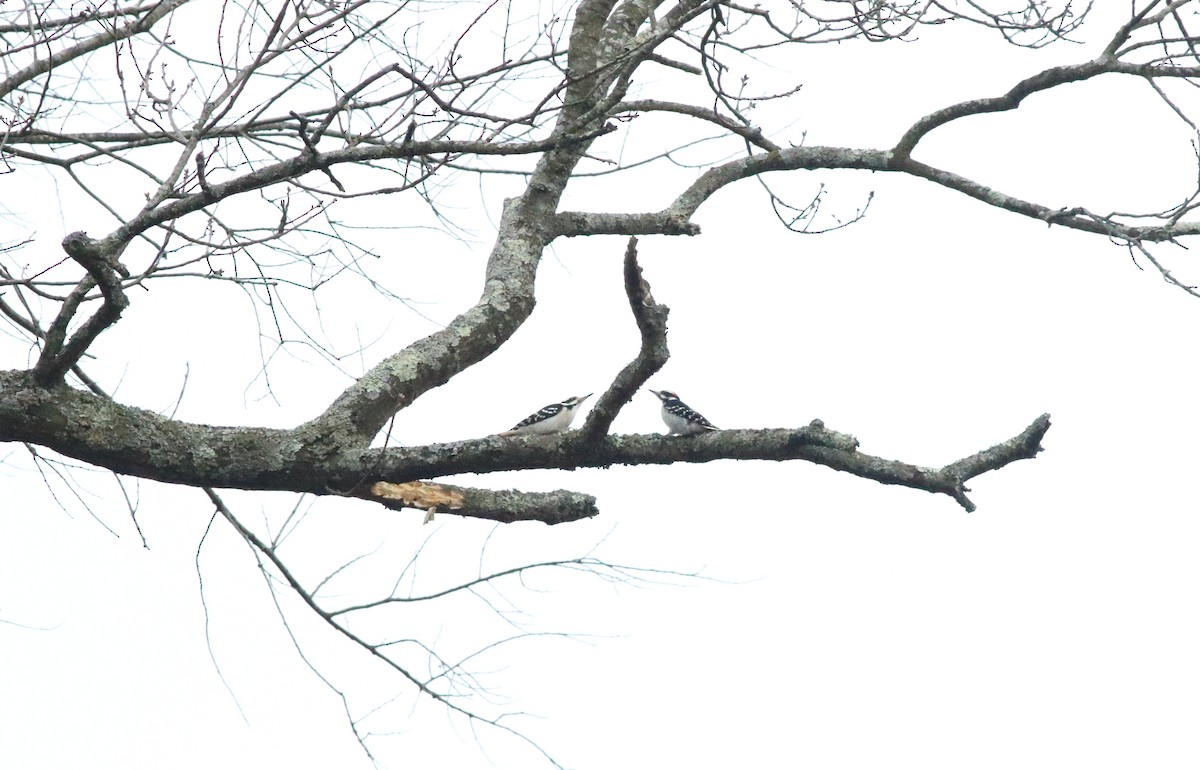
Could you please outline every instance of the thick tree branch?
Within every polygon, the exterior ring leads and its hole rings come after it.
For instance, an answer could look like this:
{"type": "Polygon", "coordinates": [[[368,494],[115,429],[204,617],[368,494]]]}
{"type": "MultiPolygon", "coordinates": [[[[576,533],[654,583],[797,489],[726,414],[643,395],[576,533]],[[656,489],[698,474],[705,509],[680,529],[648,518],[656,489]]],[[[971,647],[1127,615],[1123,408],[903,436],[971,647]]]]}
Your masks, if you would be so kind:
{"type": "Polygon", "coordinates": [[[627,50],[609,35],[600,43],[615,0],[585,0],[578,8],[571,32],[571,49],[568,55],[568,84],[564,92],[564,105],[549,139],[550,146],[540,157],[522,197],[507,200],[494,248],[488,260],[484,291],[476,305],[455,319],[445,330],[432,334],[379,364],[341,395],[324,414],[307,425],[310,446],[320,442],[334,450],[367,444],[393,414],[411,404],[417,397],[494,352],[517,330],[534,309],[534,278],[543,251],[558,234],[553,227],[558,203],[577,165],[594,139],[609,130],[605,110],[596,105],[619,100],[621,71],[610,66],[619,58],[613,49],[627,50]],[[617,93],[606,96],[615,82],[617,93]]]}
{"type": "MultiPolygon", "coordinates": [[[[366,446],[392,415],[422,394],[495,351],[520,325],[533,309],[533,281],[539,259],[552,236],[546,225],[578,159],[589,141],[609,130],[602,127],[585,136],[555,135],[542,144],[542,183],[521,199],[514,199],[506,209],[500,234],[488,268],[484,291],[479,302],[443,330],[419,341],[381,363],[347,390],[321,416],[305,426],[303,444],[310,450],[334,454],[346,448],[366,446]],[[562,162],[561,147],[572,161],[562,162]]],[[[457,143],[416,142],[400,147],[359,147],[319,154],[309,151],[294,159],[265,167],[222,184],[208,180],[201,192],[176,199],[136,217],[102,241],[75,234],[89,254],[117,254],[132,237],[152,227],[241,192],[266,186],[327,165],[362,160],[365,155],[382,158],[425,155],[429,145],[457,143]]],[[[39,372],[38,382],[55,382],[54,372],[65,371],[75,362],[63,360],[63,367],[44,366],[39,372]]],[[[116,306],[106,301],[106,309],[86,329],[93,339],[116,306]]],[[[487,143],[474,143],[479,151],[501,149],[487,143]]],[[[80,356],[91,338],[78,336],[80,356]]]]}
{"type": "Polygon", "coordinates": [[[599,212],[561,212],[556,215],[554,225],[557,236],[574,237],[594,235],[618,235],[631,236],[654,235],[700,235],[700,226],[676,215],[670,209],[658,212],[627,214],[599,212]]]}
{"type": "Polygon", "coordinates": [[[974,506],[962,493],[968,490],[962,485],[967,481],[984,473],[1001,468],[1010,463],[1022,459],[1032,459],[1042,450],[1041,442],[1050,426],[1050,414],[1043,414],[1038,418],[1020,434],[1004,442],[945,466],[939,471],[939,475],[954,481],[958,494],[954,495],[968,511],[974,510],[974,506]]]}
{"type": "MultiPolygon", "coordinates": [[[[793,146],[785,134],[766,136],[747,119],[749,105],[795,93],[792,82],[772,95],[750,93],[767,49],[836,39],[895,40],[922,25],[965,18],[1013,37],[1028,32],[1056,39],[1074,28],[1070,2],[1057,14],[1042,0],[1028,0],[994,13],[983,3],[844,2],[844,12],[792,2],[781,27],[768,10],[717,0],[573,0],[552,17],[515,14],[488,2],[449,48],[411,32],[420,21],[405,4],[309,1],[224,5],[208,40],[163,34],[191,20],[168,18],[187,0],[131,0],[130,8],[38,23],[45,10],[5,10],[14,37],[8,78],[0,84],[9,132],[0,131],[0,171],[21,172],[34,164],[68,178],[121,227],[99,239],[74,232],[63,245],[87,275],[66,267],[0,269],[0,277],[25,310],[0,302],[0,311],[22,330],[13,366],[25,366],[28,345],[41,345],[41,356],[30,371],[0,371],[0,441],[25,441],[122,474],[200,488],[252,547],[273,590],[284,581],[329,625],[458,715],[506,730],[507,712],[493,719],[470,711],[449,680],[464,668],[428,651],[432,669],[424,678],[402,663],[403,640],[385,619],[382,640],[354,634],[318,599],[329,580],[307,581],[282,561],[275,540],[257,537],[234,517],[214,490],[232,488],[354,497],[388,507],[509,522],[563,523],[597,515],[597,500],[584,492],[492,490],[438,482],[462,474],[739,460],[804,461],[877,482],[943,495],[973,511],[966,484],[977,476],[1035,456],[1051,423],[1043,414],[1016,436],[939,468],[866,455],[853,436],[828,429],[819,419],[802,428],[732,429],[696,436],[610,435],[615,417],[667,359],[667,308],[656,303],[638,265],[636,238],[625,249],[624,288],[641,337],[638,355],[615,376],[579,431],[372,449],[379,432],[397,412],[499,349],[533,313],[538,263],[556,238],[583,235],[698,235],[698,208],[732,183],[776,172],[852,170],[909,174],[1031,219],[1124,240],[1133,248],[1200,232],[1200,224],[1179,223],[1194,211],[1196,193],[1172,210],[1145,217],[1031,203],[913,159],[915,148],[930,132],[959,118],[1016,109],[1026,97],[1108,73],[1146,78],[1191,126],[1196,125],[1154,80],[1199,77],[1197,44],[1175,11],[1192,0],[1147,0],[1095,61],[1047,69],[996,97],[954,104],[917,120],[891,149],[793,146]],[[448,326],[398,351],[393,348],[314,419],[288,430],[190,424],[112,401],[76,365],[129,303],[123,292],[154,276],[195,275],[253,282],[274,313],[292,276],[312,291],[339,275],[360,276],[389,297],[364,255],[392,262],[387,242],[352,234],[371,211],[328,213],[338,199],[410,190],[443,216],[435,172],[467,168],[523,180],[525,188],[505,203],[479,294],[448,326]],[[658,168],[687,160],[675,151],[715,135],[744,157],[705,166],[668,191],[662,211],[621,214],[558,211],[593,140],[617,129],[606,122],[633,112],[669,113],[685,130],[647,154],[658,168]],[[86,104],[73,98],[96,51],[112,53],[111,77],[84,84],[86,104]],[[648,61],[672,68],[645,79],[637,70],[648,61]],[[66,371],[74,371],[94,392],[69,387],[66,371]],[[54,305],[59,311],[47,325],[37,315],[54,305]],[[114,160],[132,175],[107,175],[114,160]],[[636,75],[638,99],[626,99],[636,75]],[[117,258],[138,269],[132,278],[117,258]]],[[[311,314],[277,313],[280,345],[290,327],[329,321],[334,306],[314,302],[311,314]]],[[[341,316],[314,345],[335,359],[345,341],[341,316]]],[[[382,601],[346,604],[345,613],[417,598],[393,588],[382,601]]],[[[383,218],[385,227],[419,226],[400,203],[383,218]]],[[[710,500],[736,503],[738,489],[711,485],[710,500]]],[[[787,132],[785,110],[753,112],[787,132]]],[[[625,147],[645,158],[640,135],[625,147]]],[[[497,573],[441,593],[471,589],[497,573]]]]}
{"type": "Polygon", "coordinates": [[[637,261],[637,239],[630,237],[623,262],[624,288],[641,337],[639,355],[625,367],[598,400],[579,432],[585,440],[595,440],[606,434],[621,408],[630,401],[640,388],[666,363],[670,356],[666,335],[669,309],[655,301],[650,291],[650,285],[642,276],[642,271],[637,261]]]}
{"type": "Polygon", "coordinates": [[[547,492],[533,492],[514,490],[495,490],[417,481],[398,484],[378,482],[368,487],[357,487],[350,493],[356,497],[378,503],[393,509],[416,509],[426,511],[428,517],[439,512],[506,523],[521,521],[535,521],[553,525],[589,518],[599,514],[595,496],[566,490],[547,492]]]}
{"type": "MultiPolygon", "coordinates": [[[[695,437],[652,435],[608,435],[592,441],[574,431],[563,434],[502,439],[491,437],[451,443],[330,453],[326,447],[305,444],[305,431],[207,426],[176,421],[62,385],[50,388],[39,386],[28,372],[0,372],[0,441],[27,441],[115,472],[188,486],[350,495],[382,502],[388,496],[372,489],[377,482],[400,484],[462,473],[484,474],[498,471],[711,462],[715,460],[803,460],[880,482],[947,494],[969,508],[962,485],[972,477],[1033,455],[1050,422],[1046,415],[1038,419],[1018,437],[937,470],[859,453],[855,437],[827,429],[819,420],[797,429],[726,430],[695,437]]],[[[445,507],[451,512],[502,521],[534,519],[551,523],[595,514],[593,500],[562,491],[544,496],[452,488],[464,494],[462,508],[445,507]]]]}
{"type": "MultiPolygon", "coordinates": [[[[1040,441],[1050,427],[1049,415],[1043,415],[1014,438],[938,469],[934,469],[859,453],[855,437],[827,429],[819,419],[799,429],[727,430],[691,437],[653,435],[610,435],[593,442],[575,432],[545,437],[522,437],[502,442],[491,439],[400,449],[370,450],[361,460],[370,462],[384,480],[538,468],[572,470],[576,468],[709,462],[716,460],[802,460],[882,483],[949,495],[969,512],[976,508],[966,496],[965,481],[1018,460],[1032,458],[1040,449],[1040,441]]],[[[354,479],[331,466],[331,477],[354,484],[354,479]]]]}
{"type": "Polygon", "coordinates": [[[536,269],[550,236],[538,211],[557,202],[528,197],[507,201],[495,247],[489,260],[483,292],[477,303],[441,330],[422,339],[380,363],[342,393],[321,416],[304,426],[307,445],[324,444],[332,453],[350,447],[365,447],[396,411],[405,408],[423,393],[446,382],[453,376],[494,352],[517,330],[533,310],[536,269]]]}

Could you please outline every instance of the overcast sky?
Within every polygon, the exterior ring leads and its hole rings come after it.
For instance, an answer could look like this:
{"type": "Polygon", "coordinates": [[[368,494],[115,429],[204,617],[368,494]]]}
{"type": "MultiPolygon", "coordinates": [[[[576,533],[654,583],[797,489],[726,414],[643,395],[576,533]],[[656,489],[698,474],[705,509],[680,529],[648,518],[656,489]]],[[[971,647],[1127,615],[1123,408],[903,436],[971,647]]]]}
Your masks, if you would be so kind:
{"type": "MultiPolygon", "coordinates": [[[[576,572],[546,571],[481,594],[371,619],[399,637],[420,636],[454,659],[521,631],[546,634],[504,644],[474,660],[488,698],[528,717],[512,722],[568,768],[620,767],[1005,768],[1196,768],[1200,657],[1195,333],[1200,303],[1106,240],[1032,222],[915,179],[847,172],[776,175],[768,181],[800,199],[825,183],[827,213],[847,218],[874,192],[865,220],[826,236],[796,236],[777,224],[754,180],[721,192],[699,211],[700,238],[642,238],[642,264],[657,299],[670,307],[671,360],[650,386],[675,390],[719,427],[796,427],[817,418],[858,438],[865,453],[937,467],[1017,434],[1044,411],[1053,416],[1042,454],[974,480],[970,515],[948,498],[884,486],[802,463],[717,462],[705,465],[505,474],[456,481],[502,488],[586,490],[600,498],[597,519],[562,526],[509,525],[381,510],[361,501],[301,500],[306,516],[283,550],[313,582],[359,554],[373,554],[327,588],[332,597],[386,592],[421,544],[414,587],[427,592],[496,568],[589,554],[616,563],[701,576],[651,575],[651,585],[614,585],[576,572]]],[[[56,480],[47,488],[20,445],[0,446],[0,766],[19,768],[371,767],[347,726],[346,707],[296,651],[249,549],[213,513],[201,491],[129,481],[145,548],[110,473],[82,470],[75,476],[97,520],[56,480]]],[[[132,308],[95,348],[105,380],[123,402],[170,411],[184,390],[176,417],[200,422],[289,426],[311,417],[367,365],[452,318],[475,299],[504,185],[469,183],[456,216],[472,228],[462,240],[426,231],[379,232],[376,242],[396,259],[380,267],[412,306],[335,286],[320,306],[323,333],[340,345],[380,338],[338,375],[301,348],[276,354],[268,391],[252,307],[240,293],[192,284],[131,293],[132,308]]],[[[1196,183],[1189,129],[1144,84],[1108,77],[1031,99],[1016,113],[976,118],[931,134],[915,156],[1044,205],[1158,211],[1183,199],[1196,183]]],[[[622,238],[558,241],[540,267],[538,309],[508,346],[400,414],[394,432],[399,444],[462,439],[503,430],[546,402],[602,389],[636,352],[637,336],[621,287],[622,238]]],[[[789,117],[763,113],[796,142],[884,148],[920,115],[959,99],[996,95],[1040,67],[1095,57],[1110,29],[1100,18],[1088,43],[1029,53],[951,27],[928,30],[919,45],[814,47],[803,52],[804,89],[789,117]]],[[[530,748],[492,729],[467,725],[319,626],[287,596],[281,601],[310,664],[345,692],[354,718],[385,704],[363,723],[382,766],[539,767],[530,748]]],[[[51,260],[65,231],[112,229],[96,210],[66,211],[44,175],[5,183],[27,185],[38,241],[27,260],[51,260]]],[[[683,177],[617,176],[569,191],[564,208],[661,208],[683,177]]],[[[228,504],[247,524],[276,532],[297,502],[294,496],[228,492],[228,504]]],[[[670,126],[640,119],[596,149],[613,157],[671,139],[670,126]]],[[[663,431],[655,398],[640,393],[613,425],[617,432],[663,431]]],[[[26,366],[28,350],[8,337],[0,341],[4,369],[26,366]]],[[[1162,250],[1186,281],[1191,251],[1162,250]]],[[[366,200],[380,223],[396,224],[390,202],[366,200]]]]}

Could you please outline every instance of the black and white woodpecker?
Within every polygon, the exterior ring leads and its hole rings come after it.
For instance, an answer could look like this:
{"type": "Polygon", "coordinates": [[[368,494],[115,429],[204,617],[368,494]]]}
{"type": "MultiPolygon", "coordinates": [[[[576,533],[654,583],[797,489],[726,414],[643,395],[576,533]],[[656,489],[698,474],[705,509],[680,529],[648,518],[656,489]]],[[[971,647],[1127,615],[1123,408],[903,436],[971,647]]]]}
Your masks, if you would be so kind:
{"type": "Polygon", "coordinates": [[[577,408],[593,394],[577,397],[569,397],[561,402],[548,405],[525,418],[510,430],[499,433],[500,436],[510,436],[524,434],[533,434],[538,435],[562,432],[568,429],[577,412],[577,408]]]}
{"type": "Polygon", "coordinates": [[[669,434],[690,435],[719,430],[703,416],[683,403],[677,394],[669,390],[656,391],[651,389],[650,392],[659,398],[662,403],[661,416],[669,430],[669,434]]]}

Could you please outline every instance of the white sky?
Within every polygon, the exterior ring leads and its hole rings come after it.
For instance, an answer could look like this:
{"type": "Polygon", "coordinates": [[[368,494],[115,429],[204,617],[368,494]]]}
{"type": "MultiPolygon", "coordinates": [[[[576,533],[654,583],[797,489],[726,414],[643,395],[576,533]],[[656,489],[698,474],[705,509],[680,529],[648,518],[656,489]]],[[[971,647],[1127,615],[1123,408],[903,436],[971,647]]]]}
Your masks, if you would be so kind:
{"type": "MultiPolygon", "coordinates": [[[[674,389],[720,427],[795,427],[818,417],[880,456],[938,466],[1015,435],[1043,411],[1054,419],[1040,456],[974,480],[972,515],[947,498],[884,486],[804,464],[725,462],[693,466],[506,474],[461,482],[528,489],[573,488],[597,494],[603,514],[587,523],[498,527],[445,515],[423,528],[419,512],[384,512],[360,501],[320,500],[284,550],[312,581],[358,554],[381,549],[332,592],[387,588],[423,541],[418,587],[431,590],[479,569],[594,553],[608,561],[706,575],[644,588],[613,587],[572,573],[550,572],[502,587],[524,629],[584,635],[525,639],[478,660],[492,697],[532,716],[517,725],[567,767],[1033,768],[1196,768],[1200,681],[1196,478],[1195,340],[1200,304],[1101,238],[1046,227],[915,180],[842,172],[770,178],[798,196],[826,182],[829,210],[849,215],[870,189],[877,193],[866,221],[827,236],[799,237],[776,226],[754,181],[723,192],[700,210],[701,238],[642,238],[642,263],[657,299],[671,307],[671,363],[650,385],[674,389]]],[[[195,556],[212,511],[201,492],[142,483],[138,519],[150,547],[143,548],[110,475],[81,473],[104,527],[73,501],[57,506],[18,445],[0,447],[0,656],[0,766],[18,768],[371,767],[346,725],[342,704],[297,656],[248,549],[218,524],[199,553],[211,659],[195,556]]],[[[1048,205],[1085,205],[1100,211],[1162,209],[1185,196],[1196,178],[1186,128],[1143,85],[1106,78],[1030,100],[1015,114],[972,119],[928,137],[916,156],[1048,205]]],[[[459,439],[502,430],[546,402],[603,388],[636,351],[636,333],[620,288],[623,238],[558,242],[542,265],[536,314],[500,353],[423,398],[396,421],[400,443],[459,439]]],[[[133,293],[131,310],[96,348],[124,402],[170,410],[188,370],[181,420],[289,426],[311,416],[349,380],[327,375],[300,354],[275,361],[272,402],[252,379],[261,365],[247,303],[232,291],[182,284],[133,293]]],[[[813,68],[792,130],[814,143],[885,147],[919,115],[957,99],[995,95],[1042,66],[1094,57],[1098,42],[1034,53],[953,41],[951,29],[928,32],[920,46],[809,49],[804,66],[813,68]]],[[[355,715],[397,695],[370,723],[377,757],[385,767],[538,767],[528,749],[486,727],[473,731],[299,612],[291,602],[292,626],[316,665],[348,693],[355,715]]],[[[480,216],[474,243],[400,232],[395,277],[430,319],[445,322],[474,299],[491,231],[480,216]]],[[[478,602],[453,601],[377,620],[398,636],[422,633],[450,658],[512,633],[478,602]]],[[[401,305],[336,292],[322,307],[330,338],[412,339],[434,328],[401,305]]],[[[570,194],[566,207],[661,206],[677,188],[648,174],[570,194]]],[[[246,523],[280,525],[294,497],[228,492],[227,501],[246,523]]],[[[662,431],[655,398],[639,394],[614,425],[620,432],[662,431]]],[[[51,258],[64,230],[81,227],[66,214],[40,226],[34,260],[51,258]]],[[[25,351],[3,341],[4,367],[25,366],[25,351]]],[[[363,355],[366,366],[389,351],[386,340],[363,355]]]]}

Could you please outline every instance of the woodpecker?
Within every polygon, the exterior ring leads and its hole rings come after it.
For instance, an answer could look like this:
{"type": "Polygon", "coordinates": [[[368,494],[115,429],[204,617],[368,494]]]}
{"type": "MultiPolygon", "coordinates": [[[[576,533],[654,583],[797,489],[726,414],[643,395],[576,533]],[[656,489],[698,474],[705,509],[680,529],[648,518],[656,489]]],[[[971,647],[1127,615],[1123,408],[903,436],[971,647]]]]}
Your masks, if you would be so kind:
{"type": "Polygon", "coordinates": [[[657,391],[649,390],[662,401],[661,415],[669,430],[669,434],[691,435],[698,434],[719,429],[700,414],[684,404],[676,393],[667,390],[657,391]]]}
{"type": "Polygon", "coordinates": [[[522,434],[550,434],[564,431],[568,429],[576,413],[576,409],[593,394],[589,394],[581,397],[569,397],[561,402],[548,405],[535,412],[520,422],[510,430],[499,433],[500,436],[510,436],[522,434]]]}

